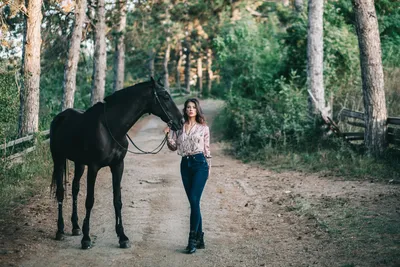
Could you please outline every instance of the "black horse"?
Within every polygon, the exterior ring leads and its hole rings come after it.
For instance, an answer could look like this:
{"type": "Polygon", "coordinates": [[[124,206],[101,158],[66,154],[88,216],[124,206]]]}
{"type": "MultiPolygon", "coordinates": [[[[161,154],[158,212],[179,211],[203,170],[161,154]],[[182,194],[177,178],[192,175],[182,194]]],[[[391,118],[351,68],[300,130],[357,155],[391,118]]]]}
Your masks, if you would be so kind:
{"type": "Polygon", "coordinates": [[[94,203],[94,190],[97,173],[102,167],[109,166],[112,174],[113,192],[113,200],[116,218],[116,231],[121,249],[130,247],[129,239],[124,233],[121,214],[122,203],[121,198],[121,181],[124,168],[124,160],[128,146],[126,135],[128,131],[141,116],[146,113],[151,113],[159,117],[174,130],[180,130],[183,125],[183,117],[170,95],[161,84],[152,79],[148,82],[143,82],[116,92],[104,99],[104,103],[100,102],[83,112],[72,109],[68,109],[60,113],[53,119],[50,129],[50,147],[54,165],[52,181],[52,188],[56,187],[56,195],[58,203],[58,229],[56,235],[56,240],[62,240],[64,233],[64,225],[62,209],[64,194],[63,178],[67,176],[66,170],[67,158],[75,163],[75,172],[72,186],[73,206],[71,221],[73,226],[72,235],[80,235],[81,231],[78,224],[77,207],[77,200],[80,184],[80,180],[84,171],[84,165],[88,166],[87,182],[86,215],[83,224],[83,237],[81,243],[83,249],[91,248],[91,240],[89,234],[89,225],[91,210],[94,203]]]}

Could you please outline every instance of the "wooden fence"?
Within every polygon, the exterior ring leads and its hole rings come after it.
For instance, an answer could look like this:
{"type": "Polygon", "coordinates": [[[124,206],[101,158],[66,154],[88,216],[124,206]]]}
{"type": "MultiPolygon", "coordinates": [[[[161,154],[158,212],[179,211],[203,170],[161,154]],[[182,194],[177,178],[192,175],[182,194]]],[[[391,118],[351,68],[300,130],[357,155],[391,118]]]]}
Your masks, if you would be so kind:
{"type": "MultiPolygon", "coordinates": [[[[339,116],[341,121],[353,126],[365,128],[364,113],[347,109],[342,109],[339,116]],[[352,119],[353,120],[349,120],[349,118],[352,119]]],[[[400,126],[400,117],[388,117],[387,121],[388,127],[388,142],[397,146],[400,146],[400,126]]],[[[364,131],[360,132],[356,132],[340,133],[344,138],[349,141],[360,140],[364,140],[364,131]]]]}
{"type": "MultiPolygon", "coordinates": [[[[11,141],[3,143],[5,144],[0,145],[0,151],[2,151],[3,158],[8,160],[12,160],[30,152],[36,149],[36,145],[26,148],[24,150],[13,153],[14,151],[14,147],[17,146],[22,145],[30,141],[34,141],[35,136],[37,135],[33,134],[11,141]],[[8,152],[10,150],[13,152],[8,152]]],[[[45,137],[44,143],[49,141],[49,136],[50,130],[46,130],[38,133],[40,134],[40,135],[45,137]]]]}

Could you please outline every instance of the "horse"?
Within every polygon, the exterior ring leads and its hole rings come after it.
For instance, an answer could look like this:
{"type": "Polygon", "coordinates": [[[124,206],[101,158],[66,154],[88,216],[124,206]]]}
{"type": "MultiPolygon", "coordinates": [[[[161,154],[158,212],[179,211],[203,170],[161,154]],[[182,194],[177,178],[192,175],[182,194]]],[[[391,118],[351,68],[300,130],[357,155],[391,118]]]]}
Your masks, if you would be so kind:
{"type": "Polygon", "coordinates": [[[51,187],[58,201],[58,215],[56,240],[62,240],[64,236],[64,222],[62,208],[65,191],[63,183],[63,176],[65,184],[67,177],[67,160],[73,161],[75,166],[74,176],[72,186],[72,214],[71,219],[73,236],[82,235],[78,224],[77,205],[77,198],[80,186],[80,181],[86,164],[88,168],[87,177],[86,215],[84,219],[82,228],[83,236],[81,242],[82,249],[89,249],[92,245],[89,233],[90,216],[94,201],[94,192],[96,177],[99,170],[104,167],[109,166],[112,174],[113,199],[116,221],[115,226],[120,248],[130,248],[130,242],[124,231],[121,213],[122,206],[121,193],[121,183],[124,167],[124,159],[128,150],[128,142],[126,135],[128,131],[143,114],[150,113],[156,115],[169,125],[173,131],[182,129],[184,122],[183,117],[170,95],[164,88],[162,84],[152,79],[149,81],[140,83],[120,90],[106,97],[103,102],[99,102],[83,112],[75,109],[67,109],[55,116],[51,123],[50,130],[50,148],[54,166],[51,187]]]}

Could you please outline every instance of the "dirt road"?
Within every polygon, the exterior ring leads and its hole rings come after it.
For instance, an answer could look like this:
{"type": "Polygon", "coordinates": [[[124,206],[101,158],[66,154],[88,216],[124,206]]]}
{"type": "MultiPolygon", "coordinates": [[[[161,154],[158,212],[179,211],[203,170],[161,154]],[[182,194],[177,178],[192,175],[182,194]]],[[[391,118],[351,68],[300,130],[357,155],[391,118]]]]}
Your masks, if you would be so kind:
{"type": "MultiPolygon", "coordinates": [[[[47,194],[33,197],[29,204],[18,209],[14,219],[1,226],[0,256],[1,266],[205,266],[380,266],[385,255],[370,253],[378,248],[373,244],[368,244],[359,251],[349,251],[346,245],[347,239],[338,239],[321,226],[321,222],[309,212],[325,203],[340,203],[345,200],[356,208],[367,203],[375,203],[370,207],[384,212],[381,207],[399,207],[398,187],[364,182],[351,182],[328,179],[312,175],[294,172],[277,173],[255,166],[247,165],[224,154],[222,143],[212,143],[211,148],[213,156],[211,175],[206,186],[202,201],[203,222],[205,234],[206,248],[191,255],[184,254],[183,250],[187,243],[189,220],[189,205],[181,183],[179,169],[180,157],[165,147],[158,155],[127,155],[125,162],[125,170],[122,184],[123,208],[123,217],[125,232],[132,242],[132,248],[120,250],[114,228],[114,213],[112,200],[111,172],[107,169],[100,170],[95,191],[95,202],[91,218],[91,233],[94,246],[89,250],[80,250],[80,237],[70,236],[71,231],[70,216],[71,196],[67,199],[64,212],[67,235],[64,241],[55,241],[57,204],[47,194]],[[383,196],[382,203],[372,201],[383,196]]],[[[155,117],[148,117],[136,125],[134,131],[134,140],[142,149],[149,150],[159,145],[165,124],[155,117]]],[[[208,100],[203,102],[205,114],[212,118],[222,103],[208,100]]],[[[86,180],[82,178],[79,213],[80,225],[84,216],[84,198],[86,194],[86,180]]],[[[323,210],[328,218],[331,206],[323,210]]]]}

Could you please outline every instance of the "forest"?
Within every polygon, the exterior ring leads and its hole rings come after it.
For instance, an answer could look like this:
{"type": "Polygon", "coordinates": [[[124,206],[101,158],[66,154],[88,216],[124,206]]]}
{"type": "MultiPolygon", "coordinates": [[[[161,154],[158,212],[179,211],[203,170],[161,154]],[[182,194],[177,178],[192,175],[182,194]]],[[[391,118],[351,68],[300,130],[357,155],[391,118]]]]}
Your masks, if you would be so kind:
{"type": "Polygon", "coordinates": [[[85,110],[118,90],[154,78],[162,83],[179,105],[190,96],[203,100],[221,100],[224,104],[212,123],[213,141],[227,143],[226,153],[246,163],[252,162],[274,171],[297,171],[335,177],[346,180],[369,181],[394,184],[400,183],[400,2],[396,0],[194,0],[61,0],[2,0],[0,6],[0,144],[5,144],[28,135],[36,136],[25,146],[0,149],[0,204],[6,208],[15,204],[14,199],[35,195],[51,176],[52,162],[45,136],[39,133],[49,129],[52,118],[69,107],[85,110]],[[8,157],[33,145],[37,148],[23,159],[23,164],[11,164],[8,157]]]}
{"type": "MultiPolygon", "coordinates": [[[[384,141],[387,129],[365,129],[366,142],[356,142],[356,149],[350,148],[324,128],[323,118],[330,117],[344,133],[363,130],[342,122],[341,113],[344,108],[364,113],[377,100],[365,98],[368,94],[362,80],[379,79],[372,82],[382,93],[374,93],[386,110],[369,116],[377,121],[378,116],[395,117],[400,115],[398,78],[400,70],[400,27],[397,22],[400,17],[400,3],[392,0],[358,1],[337,0],[318,3],[299,1],[142,1],[125,2],[47,1],[39,2],[31,1],[32,7],[14,0],[1,3],[1,47],[0,140],[5,143],[28,134],[49,129],[52,118],[62,110],[72,107],[84,110],[117,90],[154,77],[161,80],[167,89],[175,96],[193,96],[223,99],[227,103],[217,120],[216,131],[232,143],[232,153],[245,160],[259,159],[277,165],[309,165],[336,169],[333,163],[349,156],[353,162],[341,172],[363,176],[372,170],[365,170],[358,155],[371,154],[380,159],[386,158],[390,163],[382,175],[391,176],[396,170],[396,146],[384,141]],[[380,67],[364,72],[360,68],[360,48],[367,49],[357,37],[357,21],[362,24],[362,14],[356,14],[354,8],[365,2],[376,9],[377,31],[368,36],[378,42],[378,50],[365,52],[370,54],[380,67]],[[330,156],[322,166],[319,159],[322,153],[330,156]],[[378,78],[363,78],[361,73],[377,74],[378,78]],[[41,20],[29,20],[28,11],[41,20]],[[368,132],[380,132],[377,136],[369,137],[368,132]]],[[[392,132],[399,132],[395,126],[392,132]]]]}

